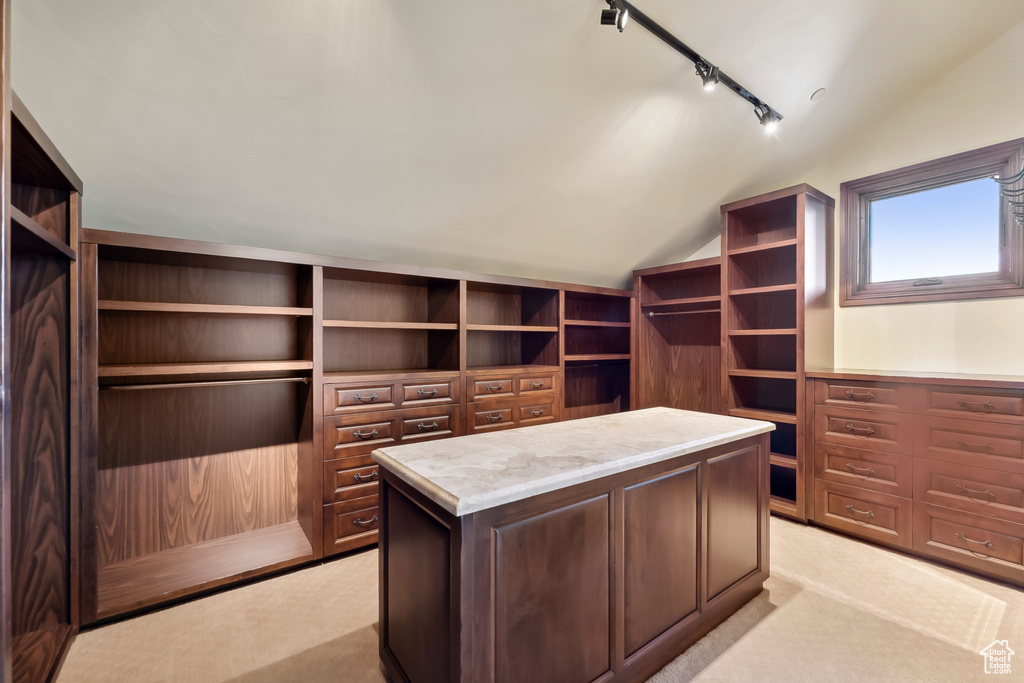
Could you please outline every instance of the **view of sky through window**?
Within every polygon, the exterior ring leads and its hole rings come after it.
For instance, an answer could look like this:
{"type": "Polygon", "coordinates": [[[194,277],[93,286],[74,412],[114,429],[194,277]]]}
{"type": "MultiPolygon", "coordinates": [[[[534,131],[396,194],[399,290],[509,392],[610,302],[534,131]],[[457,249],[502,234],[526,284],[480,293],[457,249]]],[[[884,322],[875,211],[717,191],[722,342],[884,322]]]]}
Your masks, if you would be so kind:
{"type": "Polygon", "coordinates": [[[877,282],[995,272],[999,270],[999,186],[992,178],[984,178],[925,191],[871,202],[869,221],[869,282],[877,282]]]}

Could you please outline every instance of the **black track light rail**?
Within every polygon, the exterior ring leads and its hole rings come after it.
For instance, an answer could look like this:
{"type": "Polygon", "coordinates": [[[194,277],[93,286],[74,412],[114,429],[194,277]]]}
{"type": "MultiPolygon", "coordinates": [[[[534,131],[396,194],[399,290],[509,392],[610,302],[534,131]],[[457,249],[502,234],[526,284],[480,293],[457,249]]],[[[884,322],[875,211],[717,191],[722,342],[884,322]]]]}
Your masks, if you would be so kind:
{"type": "MultiPolygon", "coordinates": [[[[615,0],[608,5],[617,6],[628,10],[630,20],[634,21],[695,64],[713,64],[698,53],[640,10],[634,5],[626,0],[615,0]]],[[[756,108],[765,107],[769,110],[781,121],[784,117],[724,72],[719,71],[718,76],[719,82],[750,103],[756,108]]]]}

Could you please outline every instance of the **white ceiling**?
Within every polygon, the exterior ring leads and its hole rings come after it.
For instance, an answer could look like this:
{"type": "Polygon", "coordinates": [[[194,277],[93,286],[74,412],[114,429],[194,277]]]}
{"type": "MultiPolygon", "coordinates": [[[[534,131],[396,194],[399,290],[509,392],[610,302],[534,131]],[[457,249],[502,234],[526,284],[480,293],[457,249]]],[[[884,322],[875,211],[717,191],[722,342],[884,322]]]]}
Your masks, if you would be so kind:
{"type": "Polygon", "coordinates": [[[705,1],[635,0],[640,8],[786,116],[776,136],[765,135],[748,104],[725,89],[705,94],[691,64],[634,23],[622,34],[598,23],[603,0],[556,2],[549,0],[302,0],[95,0],[81,4],[49,0],[13,0],[13,86],[85,182],[84,223],[89,227],[621,286],[635,267],[680,260],[717,235],[720,203],[794,183],[856,131],[926,86],[1024,19],[1021,0],[732,0],[705,1]],[[828,87],[826,100],[813,104],[808,97],[819,87],[828,87]]]}

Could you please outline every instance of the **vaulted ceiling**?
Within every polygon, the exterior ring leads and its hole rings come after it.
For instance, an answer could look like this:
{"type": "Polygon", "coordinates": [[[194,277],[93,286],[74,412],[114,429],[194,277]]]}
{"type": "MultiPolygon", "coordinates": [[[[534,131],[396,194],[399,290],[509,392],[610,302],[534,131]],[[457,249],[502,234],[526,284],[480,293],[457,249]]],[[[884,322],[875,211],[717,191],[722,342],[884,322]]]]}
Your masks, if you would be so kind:
{"type": "Polygon", "coordinates": [[[1021,0],[634,0],[640,8],[786,116],[775,135],[766,135],[747,103],[724,89],[705,93],[690,63],[634,23],[622,34],[597,22],[603,0],[433,0],[161,0],[94,0],[83,4],[51,0],[13,0],[13,87],[85,182],[84,224],[89,227],[621,286],[633,268],[683,259],[717,234],[719,204],[797,182],[852,135],[1024,20],[1021,0]],[[810,94],[825,86],[826,99],[811,103],[810,94]]]}

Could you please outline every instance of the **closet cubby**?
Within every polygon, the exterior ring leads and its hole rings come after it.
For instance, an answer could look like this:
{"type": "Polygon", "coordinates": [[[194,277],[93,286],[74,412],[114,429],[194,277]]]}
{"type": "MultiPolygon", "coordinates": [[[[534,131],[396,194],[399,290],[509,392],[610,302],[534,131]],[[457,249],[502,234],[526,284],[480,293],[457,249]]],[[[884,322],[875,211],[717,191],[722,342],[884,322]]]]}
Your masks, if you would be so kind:
{"type": "Polygon", "coordinates": [[[559,366],[559,290],[473,282],[467,282],[466,293],[467,367],[471,369],[496,368],[527,368],[532,367],[555,368],[559,366]]]}
{"type": "Polygon", "coordinates": [[[401,373],[405,374],[438,370],[459,371],[459,281],[366,271],[326,268],[324,272],[323,311],[324,343],[324,373],[330,377],[350,374],[401,373]]]}
{"type": "Polygon", "coordinates": [[[794,187],[722,206],[724,269],[722,280],[726,303],[722,332],[723,344],[722,378],[729,414],[774,422],[776,429],[771,435],[771,505],[772,511],[802,520],[807,519],[809,490],[809,445],[805,442],[806,420],[804,371],[807,362],[832,362],[832,322],[829,261],[834,201],[807,185],[794,187]]]}
{"type": "Polygon", "coordinates": [[[565,291],[563,305],[565,419],[590,417],[629,410],[630,400],[631,318],[632,297],[581,292],[565,291]]]}
{"type": "Polygon", "coordinates": [[[636,409],[659,406],[713,413],[724,413],[721,367],[721,258],[711,258],[634,271],[634,291],[639,303],[639,314],[633,327],[634,359],[633,405],[636,409]]]}

